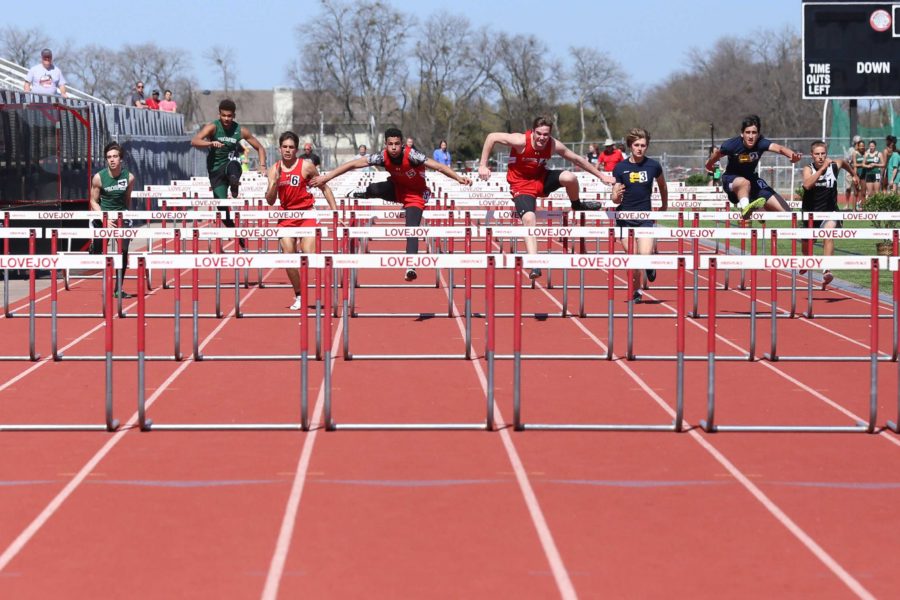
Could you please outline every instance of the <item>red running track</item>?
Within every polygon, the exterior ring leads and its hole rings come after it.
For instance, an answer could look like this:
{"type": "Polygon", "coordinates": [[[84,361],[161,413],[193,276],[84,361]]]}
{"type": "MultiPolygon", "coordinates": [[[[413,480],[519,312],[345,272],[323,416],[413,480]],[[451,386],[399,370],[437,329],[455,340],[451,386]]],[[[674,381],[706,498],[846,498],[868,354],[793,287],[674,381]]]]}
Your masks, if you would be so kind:
{"type": "MultiPolygon", "coordinates": [[[[536,597],[755,597],[763,596],[891,597],[898,548],[890,525],[898,520],[900,440],[895,434],[704,433],[694,426],[705,414],[706,364],[688,362],[686,384],[688,433],[511,431],[511,361],[497,363],[497,431],[139,432],[134,426],[135,364],[115,363],[115,411],[127,425],[116,433],[11,432],[0,435],[2,518],[0,522],[0,596],[12,598],[175,597],[536,597]]],[[[624,361],[624,323],[616,319],[615,361],[525,361],[523,374],[525,419],[535,421],[669,422],[673,415],[675,372],[672,362],[624,361]]],[[[337,421],[479,421],[484,415],[483,321],[474,319],[476,361],[334,361],[334,402],[337,421]]],[[[186,362],[148,362],[149,415],[158,422],[289,422],[297,418],[298,368],[289,362],[186,362]]],[[[718,368],[719,423],[847,423],[866,414],[868,364],[780,363],[723,362],[718,368]]],[[[101,420],[103,366],[101,362],[0,362],[0,423],[101,420]]],[[[463,341],[459,319],[353,319],[353,350],[357,352],[457,352],[463,341]]],[[[233,319],[201,318],[200,335],[205,353],[297,352],[296,319],[233,319]]],[[[778,324],[784,353],[866,354],[867,321],[785,319],[778,324]]],[[[523,333],[526,352],[605,352],[606,319],[526,319],[523,333]]],[[[438,310],[447,303],[445,288],[381,289],[358,289],[358,311],[438,310]]],[[[60,328],[67,355],[100,353],[104,333],[98,319],[65,319],[60,328]]],[[[674,351],[674,320],[637,319],[634,343],[640,354],[674,351]]],[[[243,311],[282,311],[293,298],[284,288],[242,290],[243,311]]],[[[721,352],[746,353],[748,324],[735,318],[718,324],[721,352]]],[[[850,292],[816,292],[818,311],[866,312],[866,303],[850,292]]],[[[61,295],[61,310],[97,310],[97,282],[83,282],[61,295]]],[[[896,364],[880,364],[881,423],[895,416],[896,364]]],[[[524,292],[526,312],[559,312],[560,291],[539,285],[524,292]]],[[[152,319],[147,326],[151,355],[171,351],[171,320],[152,319]]],[[[639,306],[637,313],[672,312],[674,290],[650,289],[647,295],[661,303],[639,306]]],[[[135,320],[126,318],[115,324],[117,352],[133,352],[135,320]]],[[[0,319],[10,353],[24,345],[23,319],[0,319]]],[[[321,363],[311,364],[313,421],[322,422],[321,363]]],[[[705,351],[704,321],[687,321],[688,354],[705,351]]],[[[719,311],[747,311],[747,299],[738,291],[720,296],[719,311]]],[[[172,292],[156,289],[147,299],[148,311],[170,311],[172,292]]],[[[498,319],[498,352],[510,352],[511,319],[498,319]]],[[[361,283],[400,283],[397,272],[365,272],[361,283]]],[[[590,310],[605,311],[606,291],[588,291],[590,310]]],[[[41,355],[49,354],[46,319],[37,328],[41,355]]],[[[498,311],[511,312],[512,292],[498,291],[498,311]]],[[[890,320],[881,321],[882,351],[890,352],[890,320]]],[[[767,348],[768,322],[759,323],[759,346],[767,348]]],[[[340,355],[339,320],[329,341],[340,355]]],[[[190,349],[189,327],[185,319],[181,348],[190,349]]],[[[271,272],[266,282],[285,283],[283,272],[271,272]]],[[[211,308],[211,291],[202,291],[203,311],[211,308]]],[[[474,309],[484,310],[481,291],[475,291],[474,309]]],[[[423,270],[418,281],[433,281],[433,273],[423,270]]],[[[656,288],[673,283],[666,273],[656,288]]],[[[616,311],[626,310],[621,290],[616,311]]]]}

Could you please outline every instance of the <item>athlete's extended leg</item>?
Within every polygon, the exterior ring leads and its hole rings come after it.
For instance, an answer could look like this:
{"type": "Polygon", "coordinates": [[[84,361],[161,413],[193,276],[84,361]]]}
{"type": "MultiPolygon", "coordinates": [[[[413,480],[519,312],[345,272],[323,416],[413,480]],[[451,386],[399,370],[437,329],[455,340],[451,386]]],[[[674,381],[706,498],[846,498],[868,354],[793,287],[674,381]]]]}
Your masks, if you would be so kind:
{"type": "MultiPolygon", "coordinates": [[[[409,205],[405,207],[405,227],[418,227],[421,225],[423,213],[423,209],[416,206],[409,205]]],[[[406,254],[417,254],[419,246],[419,237],[408,237],[406,240],[406,254]]]]}
{"type": "MultiPolygon", "coordinates": [[[[632,269],[632,280],[634,292],[633,301],[640,303],[642,300],[642,276],[644,271],[640,269],[632,269]]],[[[635,241],[637,254],[644,255],[649,255],[653,253],[654,249],[654,240],[651,238],[637,238],[635,241]]],[[[655,280],[655,272],[653,278],[655,280]]]]}
{"type": "MultiPolygon", "coordinates": [[[[295,297],[300,297],[301,295],[299,270],[294,268],[285,269],[285,270],[293,289],[295,297]]],[[[284,237],[280,239],[280,246],[283,253],[288,254],[297,252],[297,248],[296,239],[292,237],[284,237]]],[[[313,239],[311,238],[304,238],[304,242],[307,239],[313,239]]]]}
{"type": "MultiPolygon", "coordinates": [[[[127,269],[128,259],[128,253],[131,241],[131,239],[121,239],[119,242],[122,248],[122,268],[117,270],[116,275],[116,281],[114,294],[118,297],[128,298],[133,297],[124,291],[124,285],[125,273],[127,269]]],[[[138,290],[140,291],[143,282],[138,282],[138,290]]]]}
{"type": "Polygon", "coordinates": [[[774,191],[773,194],[765,201],[765,210],[772,212],[788,212],[791,210],[789,205],[781,195],[774,191]]]}

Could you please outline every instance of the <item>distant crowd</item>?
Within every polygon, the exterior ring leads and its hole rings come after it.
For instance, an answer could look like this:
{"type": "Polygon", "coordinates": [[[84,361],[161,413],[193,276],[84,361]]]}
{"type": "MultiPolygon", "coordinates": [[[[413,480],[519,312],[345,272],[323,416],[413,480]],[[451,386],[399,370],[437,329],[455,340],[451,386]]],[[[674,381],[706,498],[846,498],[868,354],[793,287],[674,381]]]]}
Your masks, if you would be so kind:
{"type": "MultiPolygon", "coordinates": [[[[67,82],[60,68],[54,64],[52,50],[45,48],[41,51],[41,62],[31,67],[25,75],[24,88],[25,92],[38,94],[68,97],[67,82]]],[[[145,84],[141,81],[137,81],[130,96],[128,105],[137,108],[155,110],[166,112],[176,112],[177,104],[170,89],[164,90],[162,99],[160,99],[160,91],[154,88],[149,97],[145,96],[145,84]]]]}

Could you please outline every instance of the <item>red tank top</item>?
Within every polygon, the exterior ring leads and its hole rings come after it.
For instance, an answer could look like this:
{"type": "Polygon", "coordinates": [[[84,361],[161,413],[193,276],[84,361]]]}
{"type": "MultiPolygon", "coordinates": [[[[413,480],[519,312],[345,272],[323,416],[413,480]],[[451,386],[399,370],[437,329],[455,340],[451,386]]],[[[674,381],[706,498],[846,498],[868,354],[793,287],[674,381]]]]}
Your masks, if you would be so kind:
{"type": "Polygon", "coordinates": [[[397,165],[392,162],[386,149],[383,155],[385,168],[388,172],[396,190],[398,200],[411,195],[422,195],[427,188],[425,176],[425,165],[412,166],[409,161],[409,153],[411,149],[408,147],[404,147],[401,164],[397,165]]]}
{"type": "Polygon", "coordinates": [[[526,142],[524,149],[519,153],[512,147],[508,161],[507,179],[513,196],[523,195],[530,195],[537,197],[542,193],[546,171],[546,164],[552,155],[555,140],[551,137],[543,150],[537,151],[532,144],[532,131],[528,129],[525,133],[526,142]]]}
{"type": "Polygon", "coordinates": [[[306,210],[312,208],[314,202],[314,198],[307,188],[307,181],[303,178],[302,173],[303,159],[299,158],[293,168],[289,170],[285,170],[282,162],[282,169],[278,183],[278,196],[282,210],[306,210]]]}

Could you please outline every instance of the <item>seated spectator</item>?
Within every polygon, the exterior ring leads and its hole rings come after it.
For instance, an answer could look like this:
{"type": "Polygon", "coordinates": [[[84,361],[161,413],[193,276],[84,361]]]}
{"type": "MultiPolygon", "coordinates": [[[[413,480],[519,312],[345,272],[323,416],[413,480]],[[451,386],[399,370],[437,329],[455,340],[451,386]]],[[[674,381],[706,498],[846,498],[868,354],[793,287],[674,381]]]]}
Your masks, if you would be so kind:
{"type": "Polygon", "coordinates": [[[159,109],[164,112],[176,112],[177,104],[172,98],[172,92],[168,89],[164,91],[164,99],[159,102],[159,109]]]}
{"type": "Polygon", "coordinates": [[[135,84],[135,91],[131,93],[130,99],[129,106],[139,108],[146,108],[146,103],[144,95],[144,83],[140,81],[135,84]]]}
{"type": "Polygon", "coordinates": [[[448,148],[446,140],[440,140],[438,148],[434,150],[433,155],[433,159],[437,162],[449,166],[451,165],[451,157],[448,148]]]}
{"type": "Polygon", "coordinates": [[[153,90],[149,99],[147,99],[146,104],[147,108],[153,110],[160,110],[159,94],[160,94],[159,90],[153,90]]]}
{"type": "Polygon", "coordinates": [[[598,149],[596,144],[591,143],[593,144],[589,144],[588,153],[587,151],[586,157],[589,163],[596,166],[598,159],[598,149]]]}
{"type": "Polygon", "coordinates": [[[41,63],[30,68],[25,76],[24,91],[37,94],[49,95],[67,97],[66,81],[60,69],[54,65],[52,59],[53,57],[51,49],[46,48],[41,51],[41,63]]]}

